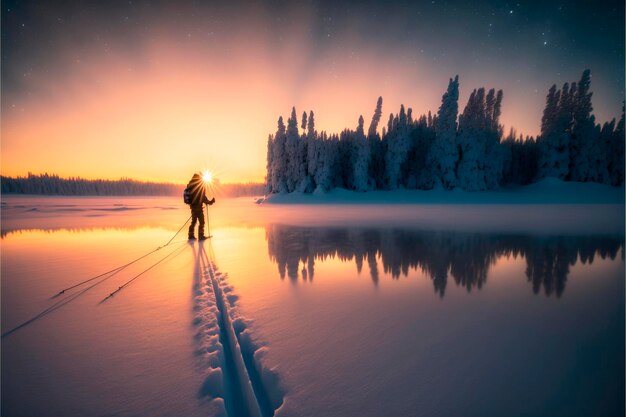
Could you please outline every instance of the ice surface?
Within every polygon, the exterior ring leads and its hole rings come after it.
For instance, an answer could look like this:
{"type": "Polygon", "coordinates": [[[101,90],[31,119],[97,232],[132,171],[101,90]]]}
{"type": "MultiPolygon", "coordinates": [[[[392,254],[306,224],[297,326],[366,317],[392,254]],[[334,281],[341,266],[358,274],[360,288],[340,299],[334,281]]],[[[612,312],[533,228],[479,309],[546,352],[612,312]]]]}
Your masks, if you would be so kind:
{"type": "Polygon", "coordinates": [[[84,293],[80,289],[52,298],[63,288],[132,260],[168,241],[188,217],[188,209],[175,198],[116,198],[2,197],[2,415],[80,416],[85,415],[184,416],[255,415],[304,416],[371,416],[524,415],[569,416],[624,415],[624,206],[620,204],[382,205],[352,206],[345,204],[306,205],[255,204],[253,199],[220,200],[210,211],[211,241],[185,243],[184,231],[168,246],[112,276],[92,281],[84,293]],[[102,298],[167,255],[172,255],[102,304],[102,298]],[[232,405],[244,397],[246,406],[232,405]]]}

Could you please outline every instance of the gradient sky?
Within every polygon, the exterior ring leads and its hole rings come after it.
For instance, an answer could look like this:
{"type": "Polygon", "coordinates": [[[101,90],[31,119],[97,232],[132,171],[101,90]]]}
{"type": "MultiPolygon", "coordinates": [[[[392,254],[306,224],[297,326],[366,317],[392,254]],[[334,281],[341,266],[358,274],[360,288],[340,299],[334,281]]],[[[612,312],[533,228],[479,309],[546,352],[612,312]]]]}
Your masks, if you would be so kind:
{"type": "Polygon", "coordinates": [[[449,77],[459,74],[461,111],[472,89],[482,86],[504,89],[502,123],[526,134],[537,135],[548,87],[579,79],[584,68],[591,68],[594,112],[600,123],[619,116],[624,96],[624,1],[613,1],[409,1],[396,2],[284,1],[258,2],[224,1],[164,2],[126,1],[2,1],[2,175],[48,172],[90,178],[130,177],[145,180],[185,182],[194,170],[212,167],[223,182],[260,181],[265,176],[266,135],[274,132],[278,115],[288,116],[294,104],[299,113],[314,109],[317,129],[332,132],[355,126],[361,113],[369,124],[378,95],[383,95],[385,119],[403,103],[419,114],[437,110],[449,77]]]}

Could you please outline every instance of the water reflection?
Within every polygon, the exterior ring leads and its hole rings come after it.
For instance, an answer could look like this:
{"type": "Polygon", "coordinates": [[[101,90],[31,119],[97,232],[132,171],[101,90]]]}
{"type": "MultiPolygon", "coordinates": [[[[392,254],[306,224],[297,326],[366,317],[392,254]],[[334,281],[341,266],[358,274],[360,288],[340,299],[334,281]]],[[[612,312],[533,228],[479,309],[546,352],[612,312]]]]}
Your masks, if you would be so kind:
{"type": "Polygon", "coordinates": [[[345,262],[354,260],[359,274],[366,262],[373,284],[380,280],[379,268],[382,264],[383,271],[395,279],[408,275],[410,270],[420,270],[432,280],[435,292],[443,298],[450,276],[457,286],[464,286],[469,292],[474,288],[481,289],[486,283],[490,267],[501,257],[523,257],[526,261],[526,276],[535,294],[542,292],[547,296],[559,297],[563,294],[570,268],[578,262],[592,264],[595,257],[615,259],[620,251],[624,259],[624,236],[537,236],[514,234],[492,234],[418,231],[403,229],[327,228],[301,227],[273,224],[266,226],[266,237],[270,259],[277,264],[280,277],[296,281],[300,275],[303,280],[313,281],[315,272],[315,261],[335,257],[345,262]]]}

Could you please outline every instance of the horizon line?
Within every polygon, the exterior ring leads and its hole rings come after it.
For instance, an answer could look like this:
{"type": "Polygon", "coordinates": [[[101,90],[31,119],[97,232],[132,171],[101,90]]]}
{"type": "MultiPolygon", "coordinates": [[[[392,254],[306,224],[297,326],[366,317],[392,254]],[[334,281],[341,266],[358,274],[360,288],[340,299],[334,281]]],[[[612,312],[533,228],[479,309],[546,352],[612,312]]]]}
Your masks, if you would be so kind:
{"type": "MultiPolygon", "coordinates": [[[[161,180],[141,179],[130,177],[123,177],[114,178],[110,177],[106,178],[100,177],[83,177],[79,175],[75,176],[67,175],[69,176],[62,176],[58,174],[45,172],[43,173],[34,173],[29,171],[25,174],[8,175],[0,172],[0,177],[14,179],[27,179],[30,177],[56,177],[62,180],[73,180],[96,181],[109,181],[113,182],[122,181],[131,181],[143,183],[161,184],[170,185],[183,186],[187,183],[168,180],[161,180]]],[[[213,180],[222,185],[253,184],[265,184],[265,180],[226,181],[228,182],[222,182],[218,177],[213,180]]]]}

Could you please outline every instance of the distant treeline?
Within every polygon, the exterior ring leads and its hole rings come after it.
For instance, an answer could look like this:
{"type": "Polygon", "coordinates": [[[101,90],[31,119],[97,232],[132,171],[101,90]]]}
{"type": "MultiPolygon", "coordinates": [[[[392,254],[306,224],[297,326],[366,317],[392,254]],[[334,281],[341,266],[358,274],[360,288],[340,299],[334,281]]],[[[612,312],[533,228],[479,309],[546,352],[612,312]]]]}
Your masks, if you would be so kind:
{"type": "Polygon", "coordinates": [[[247,183],[238,183],[220,184],[215,187],[215,195],[219,197],[220,196],[232,197],[253,196],[263,196],[265,193],[265,183],[259,183],[249,182],[247,183]]]}
{"type": "Polygon", "coordinates": [[[599,124],[592,113],[591,72],[585,69],[579,82],[565,83],[560,90],[554,85],[549,89],[541,123],[541,133],[536,137],[523,137],[512,130],[506,137],[499,121],[503,97],[502,90],[479,88],[472,91],[464,110],[459,114],[459,77],[450,80],[437,114],[415,116],[410,108],[401,107],[399,113],[389,115],[387,125],[378,134],[378,128],[382,120],[382,96],[378,101],[369,128],[365,127],[363,116],[359,118],[356,130],[346,129],[339,134],[329,134],[315,130],[314,113],[303,113],[300,122],[294,107],[286,124],[279,117],[277,132],[268,138],[266,188],[267,193],[312,192],[317,189],[325,191],[338,187],[362,192],[372,190],[458,188],[469,191],[491,190],[507,184],[528,184],[551,176],[565,181],[596,182],[617,186],[624,184],[624,109],[620,119],[599,124]]]}
{"type": "Polygon", "coordinates": [[[177,184],[165,183],[143,182],[125,178],[118,180],[89,180],[78,177],[62,178],[57,175],[45,174],[37,175],[30,173],[25,177],[0,177],[2,194],[27,194],[50,195],[66,195],[129,196],[133,195],[146,196],[152,196],[175,195],[182,192],[183,186],[177,184]]]}
{"type": "MultiPolygon", "coordinates": [[[[1,194],[63,195],[71,196],[181,196],[185,185],[169,183],[146,182],[125,178],[118,180],[90,180],[77,177],[63,178],[53,174],[45,174],[37,175],[30,173],[25,177],[12,177],[0,176],[1,194]]],[[[234,197],[263,195],[264,184],[258,183],[245,183],[221,184],[217,183],[214,188],[216,196],[234,197]]]]}

